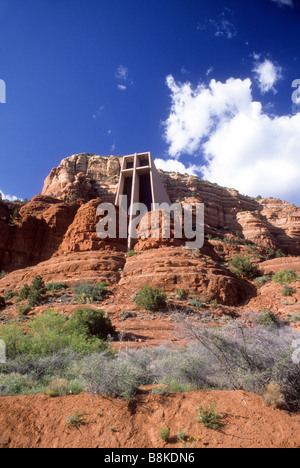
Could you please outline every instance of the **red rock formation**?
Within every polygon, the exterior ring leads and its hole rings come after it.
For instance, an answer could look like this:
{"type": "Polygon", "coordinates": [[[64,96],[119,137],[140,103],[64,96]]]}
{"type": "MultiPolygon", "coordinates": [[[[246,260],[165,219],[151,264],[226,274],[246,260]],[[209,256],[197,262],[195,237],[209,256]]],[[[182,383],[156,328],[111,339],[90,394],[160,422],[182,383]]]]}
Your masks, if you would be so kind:
{"type": "Polygon", "coordinates": [[[57,168],[52,169],[50,175],[46,178],[42,194],[58,197],[64,200],[69,200],[72,196],[81,198],[88,200],[96,198],[100,198],[105,201],[113,202],[117,187],[120,170],[120,158],[112,156],[108,157],[103,157],[87,154],[79,154],[63,159],[57,168]]]}
{"type": "Polygon", "coordinates": [[[68,227],[72,222],[79,206],[78,204],[66,204],[56,199],[38,195],[25,205],[20,208],[19,204],[9,204],[0,202],[1,214],[6,213],[0,220],[0,270],[8,271],[33,265],[50,258],[57,250],[68,227]],[[15,218],[11,217],[15,212],[15,218]],[[11,210],[8,206],[12,206],[11,210]],[[14,211],[17,210],[18,214],[14,211]]]}
{"type": "Polygon", "coordinates": [[[126,290],[136,291],[148,283],[151,287],[163,288],[167,291],[175,291],[179,289],[186,289],[208,300],[217,300],[218,303],[229,305],[240,305],[256,293],[256,290],[249,282],[236,277],[228,270],[216,264],[212,259],[198,255],[180,247],[167,247],[159,249],[147,251],[128,259],[124,268],[124,273],[119,285],[126,290]]]}

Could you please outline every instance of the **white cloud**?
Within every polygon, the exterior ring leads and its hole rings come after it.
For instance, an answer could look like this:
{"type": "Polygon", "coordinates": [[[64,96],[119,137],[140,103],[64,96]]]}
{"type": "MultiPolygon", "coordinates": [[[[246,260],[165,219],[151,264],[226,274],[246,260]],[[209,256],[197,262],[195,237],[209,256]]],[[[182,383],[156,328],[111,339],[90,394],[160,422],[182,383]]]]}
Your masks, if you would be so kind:
{"type": "Polygon", "coordinates": [[[233,11],[228,8],[224,8],[221,14],[217,17],[213,19],[206,19],[204,23],[198,22],[196,26],[197,30],[204,31],[209,27],[214,29],[216,37],[231,39],[237,35],[237,30],[235,26],[227,17],[233,17],[234,15],[233,11]]]}
{"type": "Polygon", "coordinates": [[[224,37],[228,39],[231,39],[237,35],[237,31],[234,25],[229,21],[223,17],[221,19],[217,21],[213,20],[209,20],[210,25],[214,27],[216,31],[215,32],[215,36],[220,37],[224,37]]]}
{"type": "Polygon", "coordinates": [[[209,86],[202,84],[193,89],[191,83],[176,83],[172,76],[167,76],[167,84],[171,92],[172,105],[169,117],[165,123],[165,138],[169,145],[169,156],[178,159],[183,153],[197,157],[196,162],[205,178],[224,186],[236,188],[241,192],[250,195],[275,196],[285,199],[300,202],[299,184],[300,176],[300,112],[292,116],[272,117],[262,111],[262,103],[253,101],[250,78],[243,80],[231,78],[224,83],[211,80],[209,86]]]}
{"type": "Polygon", "coordinates": [[[187,167],[181,162],[175,159],[172,159],[164,160],[157,158],[159,159],[155,159],[155,164],[157,168],[167,172],[177,172],[183,174],[196,175],[197,171],[198,173],[200,169],[200,167],[193,165],[189,165],[191,166],[187,167]]]}
{"type": "Polygon", "coordinates": [[[19,198],[15,196],[3,194],[5,193],[1,190],[0,191],[0,199],[2,198],[4,200],[15,201],[19,199],[19,198]]]}
{"type": "MultiPolygon", "coordinates": [[[[256,64],[253,70],[260,89],[263,95],[264,94],[271,90],[276,94],[276,90],[274,86],[282,77],[282,69],[280,66],[273,63],[267,59],[262,62],[256,64]]],[[[256,55],[255,57],[260,57],[256,55]]]]}
{"type": "Polygon", "coordinates": [[[103,112],[105,108],[102,104],[96,111],[93,115],[93,119],[97,119],[100,115],[102,115],[103,112]]]}
{"type": "Polygon", "coordinates": [[[128,68],[122,65],[121,64],[118,68],[116,73],[115,74],[116,78],[126,81],[128,77],[128,68]]]}
{"type": "Polygon", "coordinates": [[[120,84],[117,86],[119,90],[124,91],[128,88],[124,85],[120,85],[120,84]]]}
{"type": "Polygon", "coordinates": [[[271,0],[281,6],[289,6],[293,7],[294,5],[293,0],[271,0]]]}

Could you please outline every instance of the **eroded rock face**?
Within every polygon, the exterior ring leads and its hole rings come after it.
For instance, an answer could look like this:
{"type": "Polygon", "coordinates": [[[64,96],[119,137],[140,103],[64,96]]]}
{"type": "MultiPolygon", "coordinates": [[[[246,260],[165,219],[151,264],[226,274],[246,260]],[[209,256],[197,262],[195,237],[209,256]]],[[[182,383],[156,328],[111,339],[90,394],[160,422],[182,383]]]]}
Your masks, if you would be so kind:
{"type": "MultiPolygon", "coordinates": [[[[215,299],[221,304],[237,306],[243,304],[255,295],[256,291],[250,282],[234,276],[226,267],[226,263],[234,254],[252,255],[249,244],[223,242],[223,237],[235,241],[241,238],[270,249],[281,249],[285,254],[300,255],[300,209],[291,204],[273,199],[254,199],[241,195],[236,190],[223,188],[193,176],[161,172],[163,182],[172,202],[205,203],[205,234],[211,234],[215,240],[206,241],[200,253],[184,250],[185,239],[138,239],[135,249],[143,251],[141,255],[125,259],[127,239],[99,239],[95,229],[100,218],[95,213],[100,202],[114,201],[119,179],[121,158],[79,154],[63,160],[58,168],[54,168],[46,179],[42,195],[38,195],[24,206],[14,203],[0,202],[0,270],[13,272],[0,281],[0,292],[10,288],[19,288],[23,283],[31,281],[36,274],[41,274],[45,281],[68,281],[88,280],[96,282],[105,278],[110,285],[118,285],[121,291],[136,291],[145,284],[165,288],[167,292],[185,288],[199,295],[204,295],[210,300],[215,299]]],[[[298,260],[278,259],[261,264],[263,272],[287,268],[299,271],[298,260]]]]}
{"type": "Polygon", "coordinates": [[[119,285],[125,289],[135,291],[147,284],[153,287],[159,288],[163,288],[167,291],[175,291],[179,289],[185,289],[195,293],[201,296],[206,300],[216,300],[219,304],[234,305],[238,305],[242,304],[256,293],[256,288],[252,286],[249,282],[236,277],[228,270],[218,265],[210,258],[194,254],[180,247],[164,247],[156,250],[146,251],[128,259],[124,268],[124,273],[119,285]]]}
{"type": "Polygon", "coordinates": [[[6,203],[0,202],[1,212],[7,215],[0,217],[0,270],[8,271],[33,265],[50,258],[56,253],[69,226],[72,222],[80,204],[66,204],[57,199],[38,195],[25,205],[20,208],[20,205],[12,205],[11,209],[5,208],[6,203]]]}
{"type": "Polygon", "coordinates": [[[120,274],[125,262],[124,255],[113,252],[108,253],[103,251],[99,252],[92,251],[90,252],[79,252],[52,258],[33,267],[17,270],[5,276],[0,282],[0,294],[9,291],[19,291],[25,283],[30,284],[36,275],[41,275],[45,283],[54,282],[64,282],[68,285],[72,285],[76,282],[89,281],[93,283],[106,281],[109,286],[118,283],[120,278],[120,274]]]}
{"type": "MultiPolygon", "coordinates": [[[[206,233],[211,233],[211,230],[225,230],[233,232],[238,231],[247,239],[259,245],[270,248],[279,249],[288,254],[296,255],[300,254],[300,209],[289,203],[274,199],[254,199],[240,194],[236,190],[225,188],[193,176],[160,171],[163,183],[172,202],[181,201],[202,202],[205,206],[205,215],[206,233]]],[[[64,200],[77,197],[87,201],[98,197],[104,201],[114,202],[120,173],[121,158],[112,156],[107,157],[85,154],[78,154],[64,159],[58,167],[53,169],[45,181],[43,195],[51,195],[64,200]]]]}
{"type": "Polygon", "coordinates": [[[113,156],[107,157],[103,157],[87,154],[78,154],[67,158],[63,159],[59,166],[53,169],[45,181],[42,193],[44,195],[52,196],[66,200],[77,197],[89,200],[97,198],[101,198],[103,201],[114,202],[120,171],[120,158],[113,156]]]}
{"type": "Polygon", "coordinates": [[[100,218],[97,214],[97,208],[103,201],[96,199],[83,204],[79,209],[72,223],[69,227],[58,250],[57,255],[61,255],[73,252],[109,250],[114,250],[126,252],[127,250],[127,239],[110,238],[100,239],[97,234],[97,224],[100,218]]]}

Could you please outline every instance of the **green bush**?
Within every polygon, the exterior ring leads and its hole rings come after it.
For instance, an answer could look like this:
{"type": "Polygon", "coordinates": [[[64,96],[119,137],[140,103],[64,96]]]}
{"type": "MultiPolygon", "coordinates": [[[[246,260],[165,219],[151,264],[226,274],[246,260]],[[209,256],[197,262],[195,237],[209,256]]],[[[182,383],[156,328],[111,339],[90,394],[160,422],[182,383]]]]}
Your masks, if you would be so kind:
{"type": "Polygon", "coordinates": [[[50,310],[47,310],[42,314],[29,320],[26,329],[23,328],[22,323],[17,322],[7,325],[0,325],[0,338],[5,342],[7,355],[9,357],[14,357],[22,355],[33,356],[48,356],[63,351],[75,352],[78,354],[90,354],[108,349],[108,344],[96,336],[91,336],[87,327],[81,326],[76,329],[76,321],[68,325],[68,317],[50,310]]]}
{"type": "Polygon", "coordinates": [[[259,314],[258,317],[258,323],[264,326],[271,326],[278,323],[278,321],[276,317],[273,312],[268,309],[262,309],[259,314]]]}
{"type": "Polygon", "coordinates": [[[190,299],[189,304],[193,307],[194,307],[198,310],[200,310],[205,304],[206,303],[202,300],[198,300],[198,299],[194,297],[195,298],[190,299]]]}
{"type": "Polygon", "coordinates": [[[30,289],[28,285],[29,284],[24,284],[24,285],[20,292],[18,299],[18,301],[20,301],[28,299],[30,293],[30,289]]]}
{"type": "Polygon", "coordinates": [[[108,335],[111,335],[115,333],[115,328],[112,324],[108,313],[101,310],[86,308],[76,308],[72,316],[69,320],[66,326],[67,330],[81,330],[89,336],[96,336],[102,339],[106,339],[108,335]]]}
{"type": "Polygon", "coordinates": [[[27,375],[23,375],[16,373],[11,373],[7,375],[3,374],[0,374],[0,396],[10,396],[30,394],[34,394],[43,391],[43,387],[38,381],[38,380],[31,377],[27,375]]]}
{"type": "Polygon", "coordinates": [[[294,291],[294,289],[293,288],[286,284],[284,284],[282,291],[281,289],[281,294],[286,297],[291,296],[293,295],[294,291]]]}
{"type": "Polygon", "coordinates": [[[24,305],[26,306],[19,306],[17,309],[17,311],[18,315],[25,316],[26,316],[30,313],[31,309],[32,308],[28,305],[24,305]]]}
{"type": "Polygon", "coordinates": [[[45,289],[48,291],[55,292],[59,292],[63,290],[68,289],[68,286],[64,283],[58,283],[52,282],[54,283],[49,283],[47,284],[45,289]]]}
{"type": "Polygon", "coordinates": [[[30,290],[28,297],[28,306],[31,308],[40,305],[43,299],[43,295],[42,291],[38,290],[30,290]]]}
{"type": "Polygon", "coordinates": [[[28,299],[28,306],[30,307],[34,307],[41,304],[46,291],[45,284],[41,276],[37,275],[33,280],[30,287],[26,283],[21,290],[18,298],[18,302],[28,299]]]}
{"type": "Polygon", "coordinates": [[[132,250],[127,253],[127,257],[132,257],[136,255],[140,255],[141,253],[142,252],[132,250]]]}
{"type": "Polygon", "coordinates": [[[221,415],[215,412],[216,407],[216,403],[215,402],[210,406],[203,407],[201,406],[197,409],[198,413],[197,422],[199,422],[203,424],[206,428],[209,428],[215,430],[219,429],[221,425],[221,415]]]}
{"type": "Polygon", "coordinates": [[[159,289],[153,288],[148,285],[146,285],[139,291],[135,299],[135,303],[139,308],[144,309],[151,311],[156,311],[166,306],[166,302],[167,296],[163,289],[159,289]]]}
{"type": "Polygon", "coordinates": [[[167,442],[170,438],[170,429],[168,428],[163,428],[161,429],[160,429],[159,433],[159,437],[165,442],[167,442]]]}
{"type": "Polygon", "coordinates": [[[178,297],[182,300],[187,300],[189,296],[189,291],[183,289],[179,289],[177,292],[178,297]]]}
{"type": "Polygon", "coordinates": [[[278,283],[283,284],[298,281],[298,276],[296,272],[292,270],[282,270],[278,272],[272,277],[272,280],[278,283]]]}
{"type": "Polygon", "coordinates": [[[232,272],[242,277],[248,278],[251,279],[257,276],[258,276],[258,269],[256,265],[252,264],[250,260],[248,258],[241,255],[235,255],[229,262],[230,268],[232,272]]]}
{"type": "Polygon", "coordinates": [[[254,283],[259,287],[261,287],[270,281],[270,278],[268,276],[264,275],[265,276],[261,276],[254,279],[254,283]]]}
{"type": "Polygon", "coordinates": [[[45,284],[41,276],[39,275],[37,275],[33,280],[30,287],[31,291],[37,291],[41,294],[45,294],[45,284]]]}
{"type": "Polygon", "coordinates": [[[71,395],[77,395],[83,392],[84,391],[84,387],[82,383],[77,380],[73,380],[69,382],[68,380],[64,379],[59,379],[55,381],[52,381],[48,386],[46,391],[46,395],[52,397],[64,396],[71,395]]]}
{"type": "Polygon", "coordinates": [[[13,292],[9,291],[10,292],[7,292],[4,296],[5,301],[9,301],[13,298],[19,295],[18,294],[17,292],[13,292]]]}
{"type": "Polygon", "coordinates": [[[94,285],[88,281],[82,283],[78,286],[75,286],[73,289],[76,301],[81,304],[89,304],[101,302],[107,292],[107,286],[105,281],[94,285]]]}

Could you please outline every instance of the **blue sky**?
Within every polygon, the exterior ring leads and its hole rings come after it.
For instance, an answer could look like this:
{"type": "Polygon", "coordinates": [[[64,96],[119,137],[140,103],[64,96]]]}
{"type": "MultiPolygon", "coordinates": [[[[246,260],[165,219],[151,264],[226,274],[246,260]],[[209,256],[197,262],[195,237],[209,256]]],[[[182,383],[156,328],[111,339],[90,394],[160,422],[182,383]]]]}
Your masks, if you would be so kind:
{"type": "Polygon", "coordinates": [[[43,181],[53,167],[57,166],[63,158],[75,153],[86,152],[104,155],[151,151],[159,166],[167,170],[188,171],[225,186],[236,188],[246,194],[279,197],[300,205],[300,103],[292,101],[292,82],[300,78],[300,6],[297,0],[0,0],[0,79],[6,82],[6,103],[0,103],[0,191],[6,195],[30,198],[42,190],[43,181]]]}

